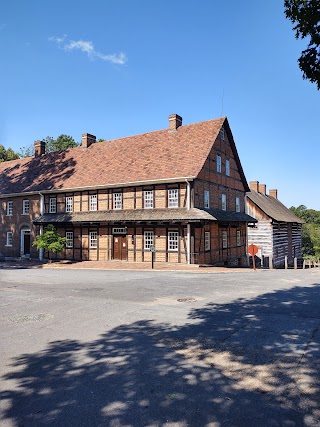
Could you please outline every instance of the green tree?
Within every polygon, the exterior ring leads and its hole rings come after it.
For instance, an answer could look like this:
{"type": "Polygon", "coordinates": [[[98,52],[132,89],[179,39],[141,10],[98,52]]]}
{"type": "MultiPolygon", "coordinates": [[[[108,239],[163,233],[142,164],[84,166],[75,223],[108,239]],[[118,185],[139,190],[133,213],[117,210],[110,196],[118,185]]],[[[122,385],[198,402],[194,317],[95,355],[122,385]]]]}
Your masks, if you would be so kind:
{"type": "Polygon", "coordinates": [[[301,205],[297,207],[291,207],[290,210],[297,215],[297,216],[305,221],[305,224],[302,225],[302,251],[304,256],[319,258],[320,256],[320,211],[312,209],[307,209],[307,206],[301,205]]]}
{"type": "MultiPolygon", "coordinates": [[[[55,139],[52,137],[48,136],[42,140],[46,142],[46,153],[49,153],[58,151],[62,151],[81,145],[75,141],[71,136],[62,134],[55,139]]],[[[19,152],[20,158],[26,157],[33,156],[34,152],[34,147],[35,146],[31,145],[26,147],[22,147],[19,152]]]]}
{"type": "Polygon", "coordinates": [[[320,88],[320,4],[319,0],[285,0],[284,3],[286,17],[294,24],[295,37],[303,39],[308,37],[309,41],[307,49],[303,50],[301,55],[298,60],[299,66],[303,74],[303,78],[317,84],[318,91],[320,88]]]}
{"type": "Polygon", "coordinates": [[[14,152],[11,148],[6,149],[3,145],[0,145],[0,162],[12,160],[17,159],[19,158],[19,154],[14,152]]]}
{"type": "Polygon", "coordinates": [[[60,236],[56,229],[53,225],[48,225],[44,230],[43,234],[37,236],[33,244],[38,250],[42,248],[48,252],[49,259],[50,261],[52,252],[59,253],[65,248],[66,244],[66,238],[60,236]]]}

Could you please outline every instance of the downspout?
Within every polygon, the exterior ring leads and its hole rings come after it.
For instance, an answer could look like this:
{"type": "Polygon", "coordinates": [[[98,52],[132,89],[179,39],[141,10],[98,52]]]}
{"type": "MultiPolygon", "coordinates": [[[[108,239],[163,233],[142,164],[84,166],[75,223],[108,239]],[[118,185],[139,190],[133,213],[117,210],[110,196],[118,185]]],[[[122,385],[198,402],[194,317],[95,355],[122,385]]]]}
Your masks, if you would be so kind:
{"type": "MultiPolygon", "coordinates": [[[[190,264],[191,262],[191,226],[189,222],[187,225],[187,264],[190,264]]],[[[190,183],[187,179],[186,181],[187,185],[187,210],[190,210],[191,206],[191,188],[190,183]]]]}
{"type": "MultiPolygon", "coordinates": [[[[42,216],[44,213],[44,195],[40,192],[39,191],[40,199],[40,215],[42,216]]],[[[42,261],[43,259],[43,248],[40,248],[39,251],[39,260],[42,261]]],[[[43,233],[43,225],[40,225],[40,235],[44,234],[43,233]]]]}

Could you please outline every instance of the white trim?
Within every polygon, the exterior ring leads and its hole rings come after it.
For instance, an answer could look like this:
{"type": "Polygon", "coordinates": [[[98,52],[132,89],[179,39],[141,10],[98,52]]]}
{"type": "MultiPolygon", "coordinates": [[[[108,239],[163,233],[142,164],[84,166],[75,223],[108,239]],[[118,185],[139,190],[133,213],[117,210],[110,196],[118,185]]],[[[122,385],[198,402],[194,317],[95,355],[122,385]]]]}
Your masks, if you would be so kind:
{"type": "Polygon", "coordinates": [[[187,264],[191,264],[191,258],[190,260],[191,254],[191,227],[189,222],[187,225],[187,264]]]}

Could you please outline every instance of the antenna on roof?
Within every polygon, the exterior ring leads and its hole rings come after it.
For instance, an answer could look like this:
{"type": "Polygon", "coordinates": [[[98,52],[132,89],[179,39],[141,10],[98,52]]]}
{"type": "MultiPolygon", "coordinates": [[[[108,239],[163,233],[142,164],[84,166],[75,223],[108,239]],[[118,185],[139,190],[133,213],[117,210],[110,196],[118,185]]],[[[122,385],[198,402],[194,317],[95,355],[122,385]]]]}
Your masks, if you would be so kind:
{"type": "Polygon", "coordinates": [[[224,116],[223,115],[224,101],[224,87],[222,91],[221,106],[221,112],[220,117],[224,116]]]}

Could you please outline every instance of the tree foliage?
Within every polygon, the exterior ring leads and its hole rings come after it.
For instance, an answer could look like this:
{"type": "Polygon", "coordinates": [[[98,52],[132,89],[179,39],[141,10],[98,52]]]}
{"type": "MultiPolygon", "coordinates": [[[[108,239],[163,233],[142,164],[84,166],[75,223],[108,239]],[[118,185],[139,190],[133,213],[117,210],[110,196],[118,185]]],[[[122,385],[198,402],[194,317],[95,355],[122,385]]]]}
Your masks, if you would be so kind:
{"type": "MultiPolygon", "coordinates": [[[[52,137],[48,136],[42,140],[46,142],[46,153],[49,153],[58,151],[62,151],[79,146],[79,143],[74,140],[72,136],[62,134],[55,139],[52,137]]],[[[34,147],[35,146],[31,145],[26,147],[22,147],[19,152],[20,158],[27,157],[34,155],[34,147]]]]}
{"type": "Polygon", "coordinates": [[[11,148],[6,149],[3,145],[0,145],[0,162],[12,160],[17,159],[19,158],[19,154],[14,152],[11,148]]]}
{"type": "Polygon", "coordinates": [[[51,259],[51,253],[56,252],[54,253],[59,253],[65,248],[66,244],[66,238],[60,236],[56,229],[53,225],[48,225],[44,230],[43,234],[37,236],[33,244],[38,250],[42,248],[49,253],[49,259],[51,259]]]}
{"type": "Polygon", "coordinates": [[[320,0],[285,0],[284,4],[286,17],[294,24],[295,37],[303,39],[305,38],[309,38],[309,43],[307,49],[303,50],[301,55],[298,60],[299,66],[303,74],[303,78],[317,84],[318,89],[320,89],[320,0]]]}
{"type": "Polygon", "coordinates": [[[305,224],[302,225],[302,249],[304,256],[311,256],[316,258],[320,258],[320,211],[312,209],[307,209],[307,206],[301,205],[297,207],[292,207],[289,209],[297,215],[297,216],[305,221],[305,224]]]}

